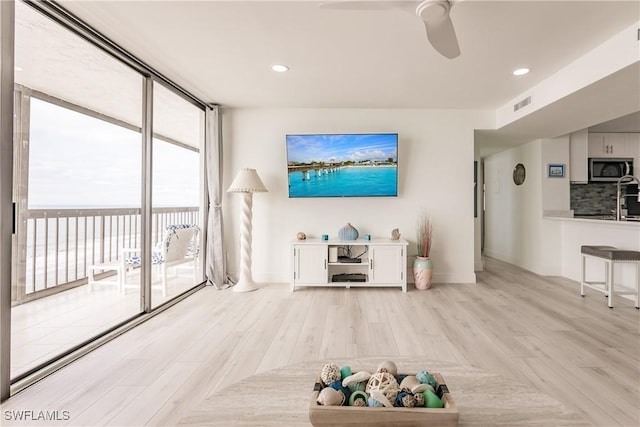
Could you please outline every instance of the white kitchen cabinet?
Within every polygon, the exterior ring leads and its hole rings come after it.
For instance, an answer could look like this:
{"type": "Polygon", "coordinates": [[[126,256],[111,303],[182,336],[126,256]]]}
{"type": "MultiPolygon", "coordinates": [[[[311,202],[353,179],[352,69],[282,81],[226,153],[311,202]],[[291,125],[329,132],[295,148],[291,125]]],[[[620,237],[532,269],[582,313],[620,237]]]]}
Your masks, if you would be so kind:
{"type": "Polygon", "coordinates": [[[627,149],[628,157],[632,157],[634,160],[634,170],[633,174],[637,177],[640,176],[640,133],[627,133],[627,149]]]}
{"type": "Polygon", "coordinates": [[[627,133],[588,133],[588,157],[595,158],[623,158],[629,156],[627,149],[627,133]]]}
{"type": "Polygon", "coordinates": [[[584,129],[570,134],[570,162],[569,169],[570,181],[573,183],[588,183],[588,129],[584,129]]]}
{"type": "Polygon", "coordinates": [[[406,273],[407,269],[407,250],[408,242],[402,239],[396,240],[384,239],[362,240],[350,241],[309,239],[301,241],[297,240],[291,243],[292,270],[291,275],[291,287],[292,291],[301,286],[371,287],[400,287],[405,293],[407,289],[406,273]],[[337,250],[338,259],[330,259],[329,253],[330,249],[337,250]]]}

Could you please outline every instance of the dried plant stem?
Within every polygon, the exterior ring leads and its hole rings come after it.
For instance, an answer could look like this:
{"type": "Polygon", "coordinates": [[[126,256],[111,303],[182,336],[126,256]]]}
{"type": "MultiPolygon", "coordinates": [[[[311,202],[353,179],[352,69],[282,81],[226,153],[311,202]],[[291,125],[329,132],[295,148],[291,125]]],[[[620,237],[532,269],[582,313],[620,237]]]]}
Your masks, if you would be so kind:
{"type": "Polygon", "coordinates": [[[427,212],[422,212],[418,218],[417,227],[417,236],[418,252],[418,256],[425,257],[429,257],[430,252],[432,243],[433,236],[432,229],[432,224],[430,218],[426,213],[427,212]]]}

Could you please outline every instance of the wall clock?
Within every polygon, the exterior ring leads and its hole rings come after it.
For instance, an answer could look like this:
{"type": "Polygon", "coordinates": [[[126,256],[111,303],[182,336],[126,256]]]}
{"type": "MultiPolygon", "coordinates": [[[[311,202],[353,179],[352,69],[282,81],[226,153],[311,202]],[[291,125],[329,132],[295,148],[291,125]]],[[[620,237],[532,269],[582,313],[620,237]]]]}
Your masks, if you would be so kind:
{"type": "Polygon", "coordinates": [[[520,185],[524,183],[526,174],[525,166],[521,163],[518,163],[515,167],[513,173],[513,180],[516,185],[520,185]]]}

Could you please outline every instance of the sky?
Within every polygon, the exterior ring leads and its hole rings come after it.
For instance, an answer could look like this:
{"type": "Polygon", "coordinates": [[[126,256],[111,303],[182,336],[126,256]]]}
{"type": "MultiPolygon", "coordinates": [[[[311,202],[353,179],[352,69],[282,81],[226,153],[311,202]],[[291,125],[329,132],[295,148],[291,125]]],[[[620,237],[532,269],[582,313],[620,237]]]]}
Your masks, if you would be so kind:
{"type": "MultiPolygon", "coordinates": [[[[139,207],[141,203],[141,138],[140,133],[73,111],[37,99],[32,97],[29,143],[29,190],[28,202],[29,208],[128,207],[139,207]]],[[[161,141],[153,139],[153,161],[154,181],[152,197],[153,206],[199,206],[199,166],[198,153],[161,141]]]]}
{"type": "Polygon", "coordinates": [[[397,134],[319,134],[315,135],[287,135],[287,154],[289,162],[305,163],[314,161],[333,162],[371,160],[386,160],[390,157],[397,161],[397,134]]]}

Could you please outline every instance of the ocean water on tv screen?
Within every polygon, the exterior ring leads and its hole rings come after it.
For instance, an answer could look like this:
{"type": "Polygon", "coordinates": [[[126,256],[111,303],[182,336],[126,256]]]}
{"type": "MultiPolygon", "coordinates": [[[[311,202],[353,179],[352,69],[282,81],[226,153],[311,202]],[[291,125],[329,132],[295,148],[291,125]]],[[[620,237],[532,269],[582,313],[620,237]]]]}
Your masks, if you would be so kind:
{"type": "Polygon", "coordinates": [[[332,171],[324,170],[319,173],[312,170],[303,178],[304,172],[297,171],[289,173],[289,197],[293,198],[304,197],[364,197],[397,196],[397,166],[377,166],[375,167],[343,167],[332,171]]]}

